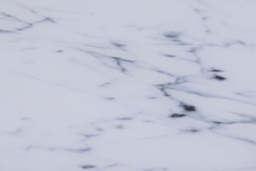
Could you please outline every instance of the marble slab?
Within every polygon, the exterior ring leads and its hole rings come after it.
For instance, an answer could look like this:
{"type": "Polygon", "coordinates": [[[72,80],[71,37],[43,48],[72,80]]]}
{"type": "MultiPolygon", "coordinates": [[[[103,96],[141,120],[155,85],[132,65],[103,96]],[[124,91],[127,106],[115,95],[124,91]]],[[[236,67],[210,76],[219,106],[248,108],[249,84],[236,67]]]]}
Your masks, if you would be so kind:
{"type": "Polygon", "coordinates": [[[256,0],[250,0],[0,0],[0,159],[0,171],[158,171],[256,171],[256,19],[256,0]]]}

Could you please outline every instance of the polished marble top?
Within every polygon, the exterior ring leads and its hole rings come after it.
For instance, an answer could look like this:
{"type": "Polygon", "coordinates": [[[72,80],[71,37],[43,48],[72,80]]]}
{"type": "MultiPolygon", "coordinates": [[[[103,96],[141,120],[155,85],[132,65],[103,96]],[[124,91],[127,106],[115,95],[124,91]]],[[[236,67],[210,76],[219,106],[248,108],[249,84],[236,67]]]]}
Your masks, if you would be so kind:
{"type": "Polygon", "coordinates": [[[157,171],[256,171],[256,0],[251,0],[0,0],[0,130],[0,171],[157,171]]]}

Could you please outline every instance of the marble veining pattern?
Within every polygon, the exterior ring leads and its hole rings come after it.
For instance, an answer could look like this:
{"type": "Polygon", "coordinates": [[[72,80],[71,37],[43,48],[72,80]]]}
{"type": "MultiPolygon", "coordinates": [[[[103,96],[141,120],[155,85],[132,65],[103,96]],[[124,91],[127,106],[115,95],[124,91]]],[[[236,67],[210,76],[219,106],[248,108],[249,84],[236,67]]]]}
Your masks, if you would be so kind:
{"type": "Polygon", "coordinates": [[[256,13],[256,0],[101,0],[0,0],[0,77],[1,83],[0,96],[0,171],[164,171],[256,171],[256,13]]]}

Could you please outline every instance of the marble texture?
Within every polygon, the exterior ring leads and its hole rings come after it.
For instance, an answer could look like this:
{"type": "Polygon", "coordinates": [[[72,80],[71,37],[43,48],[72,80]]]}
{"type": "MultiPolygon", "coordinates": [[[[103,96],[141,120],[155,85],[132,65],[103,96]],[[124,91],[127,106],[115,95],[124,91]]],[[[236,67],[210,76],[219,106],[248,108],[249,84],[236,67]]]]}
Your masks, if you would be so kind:
{"type": "Polygon", "coordinates": [[[0,115],[0,171],[184,171],[256,171],[256,18],[256,0],[101,0],[0,0],[0,115]]]}

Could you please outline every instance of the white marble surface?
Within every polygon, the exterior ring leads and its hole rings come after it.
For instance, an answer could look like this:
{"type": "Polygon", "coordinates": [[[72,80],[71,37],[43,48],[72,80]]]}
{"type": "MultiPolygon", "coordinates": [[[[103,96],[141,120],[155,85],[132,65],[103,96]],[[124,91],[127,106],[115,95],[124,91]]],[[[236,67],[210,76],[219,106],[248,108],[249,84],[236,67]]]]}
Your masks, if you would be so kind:
{"type": "Polygon", "coordinates": [[[183,171],[256,171],[256,9],[256,0],[0,0],[0,115],[0,171],[183,171]]]}

